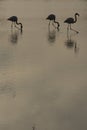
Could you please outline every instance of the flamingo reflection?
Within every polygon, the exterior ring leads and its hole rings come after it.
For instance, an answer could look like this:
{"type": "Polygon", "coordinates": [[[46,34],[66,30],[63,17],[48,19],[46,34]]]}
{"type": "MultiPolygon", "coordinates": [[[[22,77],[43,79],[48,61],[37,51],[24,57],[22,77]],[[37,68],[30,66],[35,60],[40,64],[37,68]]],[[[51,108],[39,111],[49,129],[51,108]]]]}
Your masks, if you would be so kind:
{"type": "Polygon", "coordinates": [[[73,35],[72,35],[68,33],[67,34],[67,40],[65,42],[66,47],[69,49],[74,49],[74,52],[77,53],[79,49],[77,45],[77,42],[74,40],[72,38],[73,35]]]}
{"type": "Polygon", "coordinates": [[[18,41],[18,34],[19,36],[18,31],[15,30],[14,32],[12,29],[10,37],[10,41],[11,43],[16,44],[18,41]]]}
{"type": "Polygon", "coordinates": [[[11,29],[10,40],[11,43],[16,44],[18,43],[19,35],[23,34],[22,33],[21,30],[15,30],[11,29]]]}
{"type": "Polygon", "coordinates": [[[32,127],[32,130],[35,130],[36,128],[35,123],[32,127]]]}

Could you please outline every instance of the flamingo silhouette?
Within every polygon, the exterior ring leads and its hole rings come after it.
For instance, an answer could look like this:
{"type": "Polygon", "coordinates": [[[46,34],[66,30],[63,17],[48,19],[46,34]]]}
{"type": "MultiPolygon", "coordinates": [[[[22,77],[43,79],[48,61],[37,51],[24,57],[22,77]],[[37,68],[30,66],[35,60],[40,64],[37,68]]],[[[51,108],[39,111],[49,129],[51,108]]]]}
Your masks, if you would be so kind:
{"type": "Polygon", "coordinates": [[[14,23],[15,28],[17,23],[17,25],[21,25],[20,26],[21,31],[23,27],[22,23],[18,23],[18,17],[16,16],[12,16],[7,19],[8,20],[12,22],[11,27],[12,29],[14,23]]]}
{"type": "Polygon", "coordinates": [[[67,30],[69,30],[69,27],[71,31],[72,30],[76,32],[76,33],[80,33],[79,32],[71,28],[71,24],[73,24],[77,22],[77,16],[79,16],[79,14],[77,13],[75,13],[75,19],[71,17],[68,18],[63,22],[68,24],[67,30]]]}
{"type": "Polygon", "coordinates": [[[59,22],[55,21],[56,20],[56,16],[54,14],[51,14],[45,19],[49,20],[49,25],[50,27],[50,22],[53,21],[54,23],[51,24],[56,28],[54,24],[55,23],[57,24],[57,28],[58,30],[60,25],[59,22]]]}

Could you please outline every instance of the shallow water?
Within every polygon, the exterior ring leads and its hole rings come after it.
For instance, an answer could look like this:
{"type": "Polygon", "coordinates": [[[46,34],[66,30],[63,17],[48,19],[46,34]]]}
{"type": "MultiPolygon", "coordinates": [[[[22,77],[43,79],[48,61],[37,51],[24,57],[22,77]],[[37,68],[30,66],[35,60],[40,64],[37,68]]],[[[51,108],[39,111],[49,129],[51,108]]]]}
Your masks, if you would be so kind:
{"type": "Polygon", "coordinates": [[[87,130],[87,122],[86,124],[87,116],[87,104],[86,100],[87,96],[87,60],[86,56],[87,52],[87,13],[87,1],[85,0],[50,0],[0,0],[0,130],[31,130],[34,125],[36,130],[82,130],[87,130]],[[71,27],[79,31],[79,34],[74,33],[76,32],[70,31],[67,36],[67,25],[62,22],[68,17],[74,17],[75,12],[78,12],[80,15],[77,22],[71,27]],[[11,22],[7,21],[8,16],[9,17],[13,15],[18,15],[19,21],[23,23],[23,32],[21,33],[19,29],[14,28],[11,31],[11,22]],[[51,24],[50,31],[48,28],[48,21],[45,20],[50,13],[54,13],[56,16],[56,20],[60,21],[60,30],[55,30],[51,24]]]}

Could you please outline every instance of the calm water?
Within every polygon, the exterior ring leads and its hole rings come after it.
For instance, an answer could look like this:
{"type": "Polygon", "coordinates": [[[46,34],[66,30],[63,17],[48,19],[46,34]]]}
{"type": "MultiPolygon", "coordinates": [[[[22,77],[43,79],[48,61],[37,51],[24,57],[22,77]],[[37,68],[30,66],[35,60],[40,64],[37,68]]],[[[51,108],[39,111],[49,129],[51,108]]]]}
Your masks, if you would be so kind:
{"type": "Polygon", "coordinates": [[[87,130],[87,75],[87,12],[87,0],[39,0],[0,0],[0,130],[32,130],[32,127],[35,126],[35,130],[87,130]],[[69,16],[73,17],[77,11],[80,15],[76,24],[71,27],[79,31],[79,35],[72,31],[67,35],[67,25],[62,22],[69,16]],[[59,31],[56,30],[51,26],[50,30],[48,30],[48,23],[45,19],[50,13],[54,13],[59,21],[61,26],[59,31]],[[23,31],[22,33],[16,29],[11,30],[11,23],[5,19],[13,15],[18,15],[19,21],[23,23],[23,31]]]}

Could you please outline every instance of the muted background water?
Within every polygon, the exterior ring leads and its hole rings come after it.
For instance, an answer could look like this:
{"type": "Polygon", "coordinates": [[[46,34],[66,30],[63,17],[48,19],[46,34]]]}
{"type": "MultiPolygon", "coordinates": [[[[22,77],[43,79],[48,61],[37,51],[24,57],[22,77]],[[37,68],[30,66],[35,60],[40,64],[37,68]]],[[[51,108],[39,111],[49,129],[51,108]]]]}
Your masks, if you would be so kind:
{"type": "Polygon", "coordinates": [[[36,130],[87,130],[87,75],[87,12],[87,0],[24,0],[0,0],[0,130],[31,130],[34,125],[36,130]],[[62,22],[69,16],[74,16],[75,12],[78,12],[80,15],[76,24],[71,27],[79,31],[79,34],[75,34],[74,32],[70,32],[67,37],[67,25],[62,22]],[[48,29],[48,23],[45,19],[50,13],[54,13],[60,23],[60,31],[55,30],[52,26],[50,32],[48,29]],[[23,23],[23,33],[14,28],[12,31],[10,27],[11,23],[6,19],[11,16],[14,15],[18,15],[19,21],[23,23]]]}

